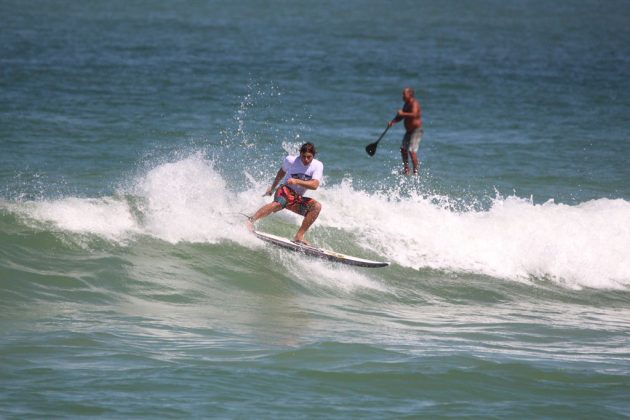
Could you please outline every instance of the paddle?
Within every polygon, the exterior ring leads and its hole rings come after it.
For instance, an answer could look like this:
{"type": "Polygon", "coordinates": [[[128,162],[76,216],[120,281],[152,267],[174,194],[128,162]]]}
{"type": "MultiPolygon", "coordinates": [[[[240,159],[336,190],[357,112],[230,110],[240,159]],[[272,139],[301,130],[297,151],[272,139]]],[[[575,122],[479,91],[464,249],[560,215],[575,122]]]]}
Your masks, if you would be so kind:
{"type": "Polygon", "coordinates": [[[377,146],[380,141],[384,136],[390,127],[389,125],[388,125],[376,142],[370,144],[365,147],[366,152],[369,156],[373,156],[376,152],[377,146]]]}

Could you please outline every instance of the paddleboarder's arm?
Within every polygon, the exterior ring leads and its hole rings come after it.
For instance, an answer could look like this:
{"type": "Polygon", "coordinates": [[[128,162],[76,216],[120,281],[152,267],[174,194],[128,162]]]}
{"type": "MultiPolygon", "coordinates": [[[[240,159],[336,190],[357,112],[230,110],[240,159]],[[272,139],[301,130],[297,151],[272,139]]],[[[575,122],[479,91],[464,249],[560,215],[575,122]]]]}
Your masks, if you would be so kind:
{"type": "Polygon", "coordinates": [[[267,190],[265,194],[266,195],[272,195],[273,192],[280,181],[282,180],[286,173],[282,167],[278,171],[276,176],[272,184],[267,190]]]}
{"type": "Polygon", "coordinates": [[[398,111],[398,114],[389,122],[388,123],[388,127],[390,127],[394,124],[402,120],[403,118],[400,114],[401,111],[398,111]]]}

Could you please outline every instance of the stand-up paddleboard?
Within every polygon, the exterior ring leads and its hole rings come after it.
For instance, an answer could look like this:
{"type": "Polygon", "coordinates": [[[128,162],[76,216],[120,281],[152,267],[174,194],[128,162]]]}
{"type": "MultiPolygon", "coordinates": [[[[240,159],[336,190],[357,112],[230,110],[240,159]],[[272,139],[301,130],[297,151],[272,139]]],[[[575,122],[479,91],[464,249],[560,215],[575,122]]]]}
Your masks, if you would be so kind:
{"type": "Polygon", "coordinates": [[[292,241],[288,239],[274,235],[262,232],[254,231],[253,233],[260,239],[275,245],[311,256],[349,265],[372,268],[385,267],[389,265],[389,262],[382,262],[363,259],[331,251],[292,241]]]}

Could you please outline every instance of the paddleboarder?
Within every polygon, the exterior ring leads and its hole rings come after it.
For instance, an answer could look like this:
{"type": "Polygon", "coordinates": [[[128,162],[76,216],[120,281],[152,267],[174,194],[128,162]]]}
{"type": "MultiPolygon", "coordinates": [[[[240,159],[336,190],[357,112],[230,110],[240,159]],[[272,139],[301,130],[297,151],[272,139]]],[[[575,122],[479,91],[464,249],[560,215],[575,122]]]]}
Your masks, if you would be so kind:
{"type": "Polygon", "coordinates": [[[419,102],[415,97],[414,89],[407,87],[402,90],[402,98],[404,102],[403,108],[398,111],[396,116],[388,124],[388,128],[400,121],[404,119],[404,123],[406,131],[401,144],[401,154],[403,165],[403,171],[405,175],[410,175],[408,160],[410,155],[413,166],[413,174],[418,175],[418,163],[417,152],[423,133],[421,115],[421,107],[419,102]]]}

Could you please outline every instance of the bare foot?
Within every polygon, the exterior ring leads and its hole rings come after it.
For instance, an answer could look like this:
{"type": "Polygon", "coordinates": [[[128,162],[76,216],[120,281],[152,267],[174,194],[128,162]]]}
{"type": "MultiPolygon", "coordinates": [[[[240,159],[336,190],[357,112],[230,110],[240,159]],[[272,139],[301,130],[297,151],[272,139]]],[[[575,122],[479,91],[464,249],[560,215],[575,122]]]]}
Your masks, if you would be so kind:
{"type": "Polygon", "coordinates": [[[251,219],[252,218],[248,218],[245,224],[246,227],[249,232],[254,232],[254,225],[251,219]]]}
{"type": "Polygon", "coordinates": [[[294,238],[293,242],[299,244],[308,245],[306,246],[311,246],[311,244],[307,241],[302,238],[303,239],[300,239],[294,238]]]}

